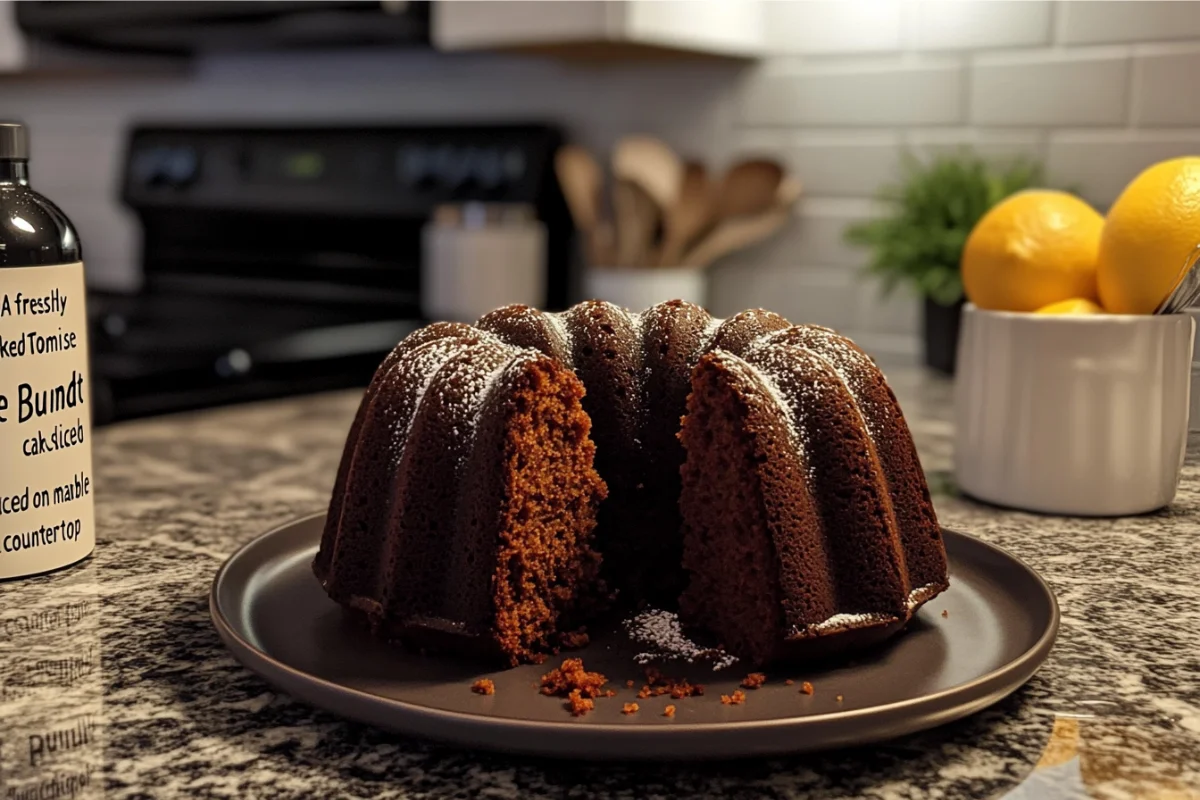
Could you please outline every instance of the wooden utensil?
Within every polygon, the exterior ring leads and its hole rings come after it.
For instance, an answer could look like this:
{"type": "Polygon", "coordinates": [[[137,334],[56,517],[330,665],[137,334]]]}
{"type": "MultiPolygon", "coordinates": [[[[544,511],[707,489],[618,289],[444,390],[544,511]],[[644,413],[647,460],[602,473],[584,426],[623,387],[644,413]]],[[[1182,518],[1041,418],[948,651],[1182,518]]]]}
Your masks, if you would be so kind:
{"type": "Polygon", "coordinates": [[[609,265],[615,259],[612,223],[607,219],[603,211],[603,193],[605,178],[600,164],[588,150],[576,145],[565,145],[558,150],[555,157],[555,169],[576,228],[584,235],[587,260],[593,265],[609,265]]]}
{"type": "Polygon", "coordinates": [[[785,174],[779,162],[765,159],[755,159],[740,162],[734,165],[726,172],[719,189],[717,200],[717,216],[722,219],[757,214],[767,211],[776,203],[776,195],[785,174]]]}
{"type": "Polygon", "coordinates": [[[774,201],[767,210],[755,214],[738,216],[722,220],[705,238],[683,257],[682,266],[706,268],[719,259],[731,253],[762,241],[781,229],[791,218],[793,205],[800,195],[801,189],[799,182],[791,179],[785,179],[779,185],[774,196],[774,201]]]}
{"type": "Polygon", "coordinates": [[[619,140],[613,153],[612,167],[615,178],[636,184],[642,188],[657,205],[661,214],[676,205],[683,181],[684,166],[677,154],[667,145],[656,138],[644,135],[631,135],[619,140]]]}
{"type": "Polygon", "coordinates": [[[616,180],[614,187],[613,201],[616,220],[616,263],[606,266],[639,267],[649,264],[649,256],[661,213],[657,204],[640,184],[625,180],[616,180]]]}
{"type": "Polygon", "coordinates": [[[704,165],[698,162],[689,162],[685,166],[680,193],[675,205],[666,211],[663,222],[664,232],[664,241],[658,264],[667,267],[678,265],[685,251],[700,235],[711,226],[715,213],[715,192],[704,165]]]}

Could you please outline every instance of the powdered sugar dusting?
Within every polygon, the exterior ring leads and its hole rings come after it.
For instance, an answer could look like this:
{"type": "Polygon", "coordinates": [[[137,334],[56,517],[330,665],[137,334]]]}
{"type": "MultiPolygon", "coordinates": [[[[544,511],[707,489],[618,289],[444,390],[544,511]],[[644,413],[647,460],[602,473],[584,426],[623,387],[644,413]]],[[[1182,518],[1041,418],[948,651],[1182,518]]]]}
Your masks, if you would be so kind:
{"type": "Polygon", "coordinates": [[[573,369],[573,339],[570,329],[566,324],[561,313],[545,313],[541,315],[556,338],[567,362],[567,366],[573,369]]]}
{"type": "Polygon", "coordinates": [[[650,608],[624,621],[625,630],[633,641],[651,649],[634,655],[635,662],[643,665],[662,660],[679,660],[692,664],[697,660],[711,660],[714,671],[736,664],[737,658],[723,651],[698,645],[684,633],[677,613],[650,608]]]}
{"type": "Polygon", "coordinates": [[[445,444],[450,449],[473,440],[485,401],[498,385],[540,354],[535,350],[518,348],[505,344],[489,333],[478,331],[478,340],[466,340],[454,336],[433,340],[412,351],[406,360],[405,372],[418,378],[402,435],[391,437],[393,462],[400,463],[413,427],[430,392],[437,386],[441,387],[437,397],[448,418],[447,432],[454,440],[445,444]],[[456,362],[456,356],[466,356],[456,362]]]}
{"type": "Polygon", "coordinates": [[[875,421],[883,410],[874,406],[864,388],[864,380],[876,372],[876,368],[867,356],[843,338],[824,328],[815,328],[814,333],[819,332],[818,336],[812,336],[805,346],[828,364],[846,387],[850,394],[869,434],[874,439],[878,431],[878,427],[875,421]]]}
{"type": "Polygon", "coordinates": [[[448,337],[430,341],[411,351],[403,362],[403,368],[406,373],[417,377],[408,415],[402,435],[392,435],[390,439],[394,463],[399,463],[416,417],[425,395],[446,362],[462,349],[462,342],[459,338],[448,337]]]}
{"type": "Polygon", "coordinates": [[[708,351],[719,332],[721,327],[726,322],[723,318],[710,317],[701,335],[700,345],[698,349],[698,353],[703,353],[708,351]]]}

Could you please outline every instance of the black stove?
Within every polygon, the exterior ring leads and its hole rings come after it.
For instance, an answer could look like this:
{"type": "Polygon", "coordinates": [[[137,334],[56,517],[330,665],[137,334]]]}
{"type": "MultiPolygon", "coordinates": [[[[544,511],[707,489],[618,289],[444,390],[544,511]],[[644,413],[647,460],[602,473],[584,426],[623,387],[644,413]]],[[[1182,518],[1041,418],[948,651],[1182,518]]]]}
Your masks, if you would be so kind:
{"type": "Polygon", "coordinates": [[[149,415],[365,384],[387,350],[424,321],[420,306],[420,230],[438,205],[450,203],[517,203],[532,206],[549,230],[546,307],[566,306],[570,224],[551,166],[560,135],[542,124],[429,127],[323,128],[214,128],[140,127],[133,131],[124,170],[123,201],[136,212],[142,224],[144,287],[134,295],[91,291],[89,309],[96,424],[149,415]]]}

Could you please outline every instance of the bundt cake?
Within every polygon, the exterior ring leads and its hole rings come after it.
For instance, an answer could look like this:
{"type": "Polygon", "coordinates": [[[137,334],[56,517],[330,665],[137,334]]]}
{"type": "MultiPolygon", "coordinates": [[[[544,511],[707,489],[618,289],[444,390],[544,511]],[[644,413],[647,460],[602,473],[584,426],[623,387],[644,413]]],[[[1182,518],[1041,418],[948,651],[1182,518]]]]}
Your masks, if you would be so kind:
{"type": "Polygon", "coordinates": [[[513,664],[539,657],[606,603],[677,605],[684,623],[711,631],[731,653],[753,663],[823,654],[884,638],[904,625],[919,606],[948,586],[942,539],[916,452],[895,398],[874,363],[850,341],[823,327],[795,326],[774,313],[754,309],[720,321],[697,306],[675,300],[636,314],[593,300],[556,314],[513,305],[487,314],[474,326],[437,322],[405,338],[380,366],[360,405],[344,450],[314,571],[329,595],[385,636],[418,648],[499,657],[513,664]]]}

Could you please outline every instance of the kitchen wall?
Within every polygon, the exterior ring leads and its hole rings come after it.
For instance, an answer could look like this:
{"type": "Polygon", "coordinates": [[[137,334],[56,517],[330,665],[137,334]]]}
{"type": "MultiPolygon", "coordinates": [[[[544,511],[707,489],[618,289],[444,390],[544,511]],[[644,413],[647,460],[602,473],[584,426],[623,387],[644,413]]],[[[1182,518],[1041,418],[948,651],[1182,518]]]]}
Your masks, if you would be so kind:
{"type": "Polygon", "coordinates": [[[911,348],[919,317],[912,297],[881,303],[875,290],[858,277],[864,254],[841,243],[844,226],[870,215],[875,187],[896,175],[900,154],[906,148],[919,155],[969,144],[985,155],[1004,158],[1023,153],[1044,160],[1052,182],[1075,187],[1102,211],[1139,170],[1161,158],[1200,153],[1200,2],[935,2],[771,3],[767,17],[772,56],[749,74],[740,90],[731,140],[734,146],[776,153],[785,159],[806,184],[808,194],[795,225],[781,238],[720,268],[714,285],[720,311],[772,299],[794,318],[822,322],[852,332],[860,342],[877,351],[911,348]]]}
{"type": "Polygon", "coordinates": [[[712,304],[718,313],[765,304],[798,320],[819,322],[843,329],[877,352],[913,353],[918,304],[904,295],[885,302],[857,272],[865,256],[840,241],[844,225],[872,214],[871,194],[894,175],[904,149],[920,155],[968,144],[995,158],[1025,153],[1045,160],[1052,180],[1081,188],[1085,197],[1103,208],[1143,166],[1163,158],[1200,151],[1200,2],[944,2],[929,0],[875,0],[868,2],[771,2],[767,9],[769,56],[757,65],[685,63],[626,65],[580,65],[524,56],[445,56],[381,51],[297,56],[230,56],[201,60],[185,72],[96,78],[7,78],[0,82],[0,110],[32,124],[35,138],[35,183],[63,205],[82,229],[92,280],[103,285],[136,283],[137,229],[115,202],[115,178],[125,128],[133,120],[385,120],[544,117],[560,119],[581,141],[603,150],[623,131],[653,130],[688,154],[721,162],[738,152],[769,153],[785,159],[807,187],[794,224],[777,240],[731,259],[714,272],[712,304]]]}

